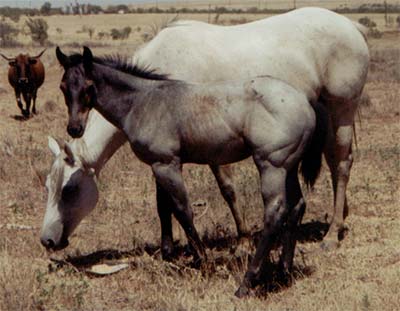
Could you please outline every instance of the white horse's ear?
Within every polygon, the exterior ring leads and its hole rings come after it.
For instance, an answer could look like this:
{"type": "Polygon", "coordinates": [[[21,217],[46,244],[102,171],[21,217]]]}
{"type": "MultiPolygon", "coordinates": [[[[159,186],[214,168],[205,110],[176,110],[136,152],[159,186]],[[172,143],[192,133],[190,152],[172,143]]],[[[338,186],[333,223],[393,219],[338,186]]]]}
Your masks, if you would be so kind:
{"type": "Polygon", "coordinates": [[[60,147],[58,143],[53,137],[49,136],[48,137],[48,146],[53,154],[55,156],[56,156],[61,152],[60,147]]]}
{"type": "Polygon", "coordinates": [[[67,157],[66,156],[65,160],[68,164],[73,165],[75,161],[73,151],[72,153],[71,145],[70,147],[69,143],[65,142],[64,147],[64,152],[66,153],[67,157]]]}

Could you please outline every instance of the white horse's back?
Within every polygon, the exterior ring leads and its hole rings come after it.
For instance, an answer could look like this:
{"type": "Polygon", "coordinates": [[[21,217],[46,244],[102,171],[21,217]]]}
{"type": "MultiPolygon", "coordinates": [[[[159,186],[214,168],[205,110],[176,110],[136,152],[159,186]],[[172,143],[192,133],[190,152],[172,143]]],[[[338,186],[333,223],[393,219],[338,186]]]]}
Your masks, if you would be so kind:
{"type": "Polygon", "coordinates": [[[329,89],[338,97],[352,97],[362,89],[365,79],[368,61],[368,50],[364,37],[349,19],[325,9],[315,8],[305,8],[242,25],[228,26],[220,26],[194,21],[179,21],[164,29],[135,55],[135,62],[148,65],[161,72],[170,74],[172,78],[198,82],[239,79],[268,74],[291,84],[305,93],[309,99],[315,100],[322,88],[329,89]]]}

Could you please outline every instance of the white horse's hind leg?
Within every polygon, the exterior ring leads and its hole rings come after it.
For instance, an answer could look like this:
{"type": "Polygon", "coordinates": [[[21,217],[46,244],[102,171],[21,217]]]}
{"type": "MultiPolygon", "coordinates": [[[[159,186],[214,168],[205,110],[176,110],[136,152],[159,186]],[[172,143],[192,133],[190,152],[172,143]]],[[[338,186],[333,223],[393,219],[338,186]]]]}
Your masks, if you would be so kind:
{"type": "Polygon", "coordinates": [[[232,180],[232,172],[230,166],[210,166],[211,169],[215,177],[222,195],[229,207],[233,216],[236,226],[239,239],[243,237],[249,237],[250,233],[245,222],[244,215],[242,209],[238,207],[234,187],[232,180]]]}
{"type": "Polygon", "coordinates": [[[343,238],[343,234],[345,230],[344,223],[344,219],[347,215],[348,211],[346,195],[347,186],[353,161],[351,144],[352,144],[354,116],[357,108],[357,99],[349,102],[330,103],[331,111],[331,132],[328,136],[325,154],[326,159],[332,174],[332,180],[334,191],[334,210],[330,227],[321,246],[325,249],[330,249],[339,246],[339,241],[343,238]]]}

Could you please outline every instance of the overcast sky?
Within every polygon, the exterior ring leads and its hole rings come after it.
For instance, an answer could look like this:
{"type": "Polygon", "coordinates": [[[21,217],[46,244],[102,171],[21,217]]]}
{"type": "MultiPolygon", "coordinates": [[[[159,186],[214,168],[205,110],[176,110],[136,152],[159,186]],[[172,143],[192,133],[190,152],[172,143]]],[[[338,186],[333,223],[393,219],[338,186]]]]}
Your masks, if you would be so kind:
{"type": "MultiPolygon", "coordinates": [[[[147,3],[156,3],[156,0],[78,0],[79,3],[88,3],[105,6],[115,4],[113,5],[120,4],[124,4],[147,3]]],[[[0,6],[23,7],[41,7],[46,0],[0,0],[0,6]]],[[[53,7],[63,7],[67,4],[71,3],[75,3],[75,0],[48,0],[46,1],[51,3],[53,7]]],[[[170,2],[170,0],[158,0],[158,2],[170,2]]]]}

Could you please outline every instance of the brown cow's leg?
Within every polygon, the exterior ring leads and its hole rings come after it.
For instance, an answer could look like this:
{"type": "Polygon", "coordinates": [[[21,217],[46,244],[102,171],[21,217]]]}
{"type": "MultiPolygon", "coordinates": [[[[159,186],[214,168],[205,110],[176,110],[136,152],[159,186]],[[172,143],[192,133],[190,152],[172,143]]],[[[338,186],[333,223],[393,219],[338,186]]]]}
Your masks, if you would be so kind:
{"type": "Polygon", "coordinates": [[[30,114],[31,99],[31,95],[27,93],[23,92],[23,96],[26,104],[26,109],[23,113],[26,118],[29,118],[30,114]]]}
{"type": "Polygon", "coordinates": [[[24,115],[24,111],[23,106],[21,99],[21,94],[19,90],[15,89],[15,94],[17,102],[17,104],[20,110],[22,115],[24,115]]]}
{"type": "Polygon", "coordinates": [[[36,107],[36,103],[37,91],[34,91],[33,95],[32,96],[33,104],[32,108],[32,112],[33,114],[37,114],[36,107]]]}

